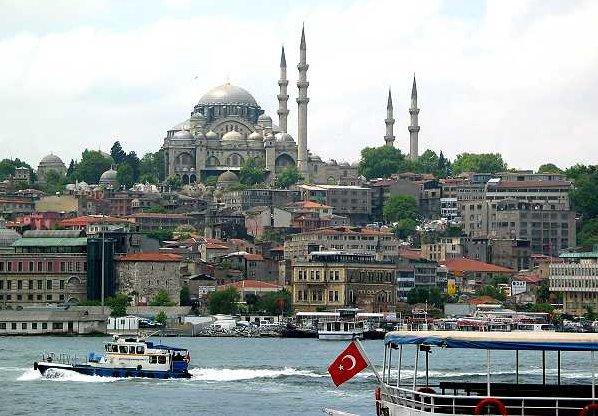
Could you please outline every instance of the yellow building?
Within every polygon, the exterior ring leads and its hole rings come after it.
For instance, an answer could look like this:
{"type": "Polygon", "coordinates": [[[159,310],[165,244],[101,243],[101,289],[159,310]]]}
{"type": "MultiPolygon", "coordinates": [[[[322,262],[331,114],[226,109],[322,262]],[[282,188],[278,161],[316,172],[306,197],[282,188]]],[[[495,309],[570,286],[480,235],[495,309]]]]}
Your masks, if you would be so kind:
{"type": "Polygon", "coordinates": [[[393,262],[376,261],[374,255],[364,254],[351,254],[330,251],[328,252],[313,252],[307,260],[295,260],[291,262],[292,272],[292,282],[293,304],[296,312],[301,311],[310,312],[336,309],[346,307],[356,307],[368,312],[383,312],[394,310],[395,302],[395,287],[397,268],[393,262]]]}

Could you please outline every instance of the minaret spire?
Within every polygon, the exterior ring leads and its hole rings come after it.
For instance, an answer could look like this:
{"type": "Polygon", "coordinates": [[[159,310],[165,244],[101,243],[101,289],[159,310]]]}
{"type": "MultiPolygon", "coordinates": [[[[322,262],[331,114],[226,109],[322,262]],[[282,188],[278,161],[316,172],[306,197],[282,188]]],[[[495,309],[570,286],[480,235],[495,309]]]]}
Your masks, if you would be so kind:
{"type": "Polygon", "coordinates": [[[299,78],[297,83],[298,91],[298,98],[296,99],[298,106],[298,169],[305,179],[305,180],[309,180],[307,141],[307,106],[309,99],[307,96],[307,90],[309,83],[307,80],[307,71],[309,67],[306,60],[306,49],[305,32],[304,27],[302,29],[300,47],[300,60],[297,66],[299,73],[299,78]]]}
{"type": "Polygon", "coordinates": [[[289,112],[287,104],[289,97],[287,93],[288,80],[287,79],[287,69],[285,53],[284,46],[282,46],[281,58],[280,63],[280,77],[278,83],[280,91],[277,97],[279,102],[279,108],[277,112],[279,119],[279,127],[281,132],[286,133],[287,131],[287,119],[289,112]]]}
{"type": "Polygon", "coordinates": [[[413,81],[411,97],[411,106],[409,110],[410,116],[410,125],[408,128],[410,135],[410,146],[409,159],[413,161],[418,160],[418,134],[420,130],[420,127],[418,123],[418,115],[420,111],[418,107],[417,100],[417,91],[415,75],[414,73],[413,81]]]}
{"type": "Polygon", "coordinates": [[[386,128],[386,133],[384,137],[386,146],[394,147],[394,143],[395,137],[393,131],[395,120],[393,117],[393,108],[391,90],[389,86],[387,106],[387,116],[385,120],[386,128]]]}

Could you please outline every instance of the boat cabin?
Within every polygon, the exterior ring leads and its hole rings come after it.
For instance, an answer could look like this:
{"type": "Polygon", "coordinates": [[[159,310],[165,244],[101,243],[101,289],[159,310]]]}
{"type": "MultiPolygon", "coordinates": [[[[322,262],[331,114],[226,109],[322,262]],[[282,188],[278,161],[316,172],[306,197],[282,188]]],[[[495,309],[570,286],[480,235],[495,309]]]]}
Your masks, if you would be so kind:
{"type": "Polygon", "coordinates": [[[376,407],[378,415],[393,416],[418,416],[442,414],[453,415],[475,415],[488,414],[532,416],[585,416],[598,415],[598,401],[596,397],[595,353],[598,349],[598,334],[574,334],[545,331],[525,332],[410,331],[389,332],[385,339],[384,365],[379,387],[376,392],[376,407]],[[445,364],[447,356],[454,355],[454,364],[463,369],[465,376],[443,374],[434,380],[430,375],[432,370],[436,376],[440,371],[430,366],[430,353],[440,349],[445,350],[442,354],[445,364]],[[541,382],[529,383],[520,378],[520,351],[525,351],[525,357],[533,356],[542,361],[541,382]],[[579,368],[590,373],[583,379],[576,373],[563,376],[561,358],[574,353],[579,368]],[[493,354],[501,356],[500,374],[493,374],[491,362],[493,354]],[[554,361],[547,377],[547,352],[554,361]],[[474,362],[480,363],[482,368],[471,368],[474,362]],[[415,355],[409,361],[406,353],[415,355]],[[505,355],[511,358],[505,362],[505,355]],[[477,379],[472,374],[479,375],[477,379]]]}

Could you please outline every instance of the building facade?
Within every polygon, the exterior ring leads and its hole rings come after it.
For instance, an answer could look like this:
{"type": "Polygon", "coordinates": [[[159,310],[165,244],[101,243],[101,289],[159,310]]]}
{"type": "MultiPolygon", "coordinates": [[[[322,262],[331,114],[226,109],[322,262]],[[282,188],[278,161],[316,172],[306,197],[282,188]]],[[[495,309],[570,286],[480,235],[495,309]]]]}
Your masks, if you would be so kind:
{"type": "Polygon", "coordinates": [[[595,311],[598,307],[598,247],[595,245],[593,252],[568,253],[564,253],[559,256],[563,262],[557,263],[551,263],[549,266],[549,290],[554,293],[562,295],[563,308],[563,312],[575,315],[582,315],[590,309],[595,311]]]}

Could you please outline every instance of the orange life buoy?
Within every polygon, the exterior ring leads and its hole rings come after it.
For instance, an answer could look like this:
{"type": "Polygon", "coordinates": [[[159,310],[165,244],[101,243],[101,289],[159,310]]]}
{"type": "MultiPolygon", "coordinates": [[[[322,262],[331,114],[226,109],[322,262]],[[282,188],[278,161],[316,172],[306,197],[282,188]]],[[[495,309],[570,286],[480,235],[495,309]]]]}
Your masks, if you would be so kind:
{"type": "MultiPolygon", "coordinates": [[[[418,393],[432,394],[436,394],[436,392],[433,388],[429,387],[423,387],[417,390],[418,393]]],[[[420,396],[419,394],[415,394],[414,398],[416,402],[417,401],[420,401],[420,396]]],[[[425,397],[423,397],[424,402],[426,403],[428,403],[424,401],[431,398],[425,397]]]]}
{"type": "Polygon", "coordinates": [[[593,410],[598,410],[598,404],[594,403],[591,403],[582,408],[579,414],[579,416],[588,416],[589,412],[593,410]]]}
{"type": "Polygon", "coordinates": [[[504,404],[499,400],[495,398],[487,398],[482,400],[476,405],[474,415],[481,415],[484,408],[488,406],[492,406],[496,408],[502,416],[508,416],[507,410],[504,404]]]}

